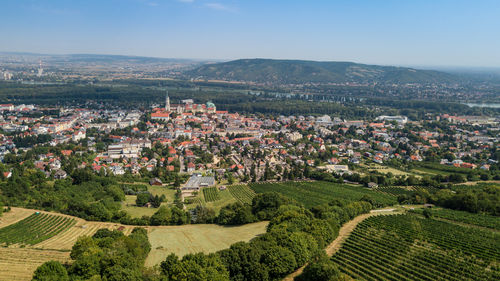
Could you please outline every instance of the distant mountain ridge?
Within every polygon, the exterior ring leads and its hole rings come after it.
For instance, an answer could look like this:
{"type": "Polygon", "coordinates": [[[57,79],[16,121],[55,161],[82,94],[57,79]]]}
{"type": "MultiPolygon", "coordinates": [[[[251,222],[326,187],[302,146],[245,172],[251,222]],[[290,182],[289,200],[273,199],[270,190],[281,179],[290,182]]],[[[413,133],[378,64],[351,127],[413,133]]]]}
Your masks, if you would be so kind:
{"type": "Polygon", "coordinates": [[[335,83],[356,82],[401,83],[449,83],[456,82],[460,80],[458,76],[445,72],[429,70],[421,70],[412,68],[389,66],[369,65],[350,62],[326,62],[316,61],[294,60],[254,59],[240,59],[238,60],[213,64],[206,64],[185,72],[185,74],[191,78],[213,80],[240,81],[262,83],[290,84],[311,83],[335,83]]]}

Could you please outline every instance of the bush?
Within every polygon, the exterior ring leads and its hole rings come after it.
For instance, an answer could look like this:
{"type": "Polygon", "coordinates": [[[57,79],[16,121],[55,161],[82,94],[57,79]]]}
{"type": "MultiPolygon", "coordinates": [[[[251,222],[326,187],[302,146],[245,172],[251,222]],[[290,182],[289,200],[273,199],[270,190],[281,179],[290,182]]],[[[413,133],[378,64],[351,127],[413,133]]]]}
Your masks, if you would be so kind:
{"type": "Polygon", "coordinates": [[[67,271],[60,262],[56,261],[50,261],[44,263],[35,270],[32,280],[39,281],[68,281],[69,279],[67,271]]]}

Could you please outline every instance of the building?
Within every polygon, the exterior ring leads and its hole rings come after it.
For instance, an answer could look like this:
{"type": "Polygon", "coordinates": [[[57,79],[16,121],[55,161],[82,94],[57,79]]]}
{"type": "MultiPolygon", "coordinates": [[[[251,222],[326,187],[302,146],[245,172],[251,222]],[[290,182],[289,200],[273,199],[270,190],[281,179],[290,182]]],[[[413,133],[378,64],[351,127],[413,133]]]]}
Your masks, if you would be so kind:
{"type": "Polygon", "coordinates": [[[151,148],[151,141],[144,139],[131,139],[133,140],[124,141],[117,144],[109,145],[107,153],[109,157],[113,159],[117,159],[121,157],[132,158],[139,158],[141,152],[143,148],[151,148]]]}
{"type": "Polygon", "coordinates": [[[63,170],[60,169],[56,171],[54,175],[54,179],[65,179],[67,177],[67,173],[63,170]]]}
{"type": "Polygon", "coordinates": [[[160,179],[156,178],[151,178],[153,179],[150,179],[149,183],[151,186],[156,185],[154,186],[159,186],[163,185],[162,181],[160,179]]]}
{"type": "Polygon", "coordinates": [[[387,116],[384,115],[377,117],[376,120],[383,121],[387,121],[391,122],[394,121],[400,124],[405,124],[408,122],[408,118],[405,116],[399,116],[401,115],[395,116],[387,116]]]}
{"type": "Polygon", "coordinates": [[[197,191],[204,187],[209,187],[215,185],[215,178],[212,176],[208,176],[194,175],[190,177],[188,181],[182,189],[184,190],[197,191]]]}

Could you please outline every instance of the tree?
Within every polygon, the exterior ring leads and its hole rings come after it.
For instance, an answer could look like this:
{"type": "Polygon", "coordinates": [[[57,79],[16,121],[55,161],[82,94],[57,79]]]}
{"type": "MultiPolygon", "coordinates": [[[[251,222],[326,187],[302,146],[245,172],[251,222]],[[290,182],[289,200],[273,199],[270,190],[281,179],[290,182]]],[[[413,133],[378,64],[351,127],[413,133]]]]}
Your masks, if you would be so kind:
{"type": "Polygon", "coordinates": [[[69,279],[67,271],[60,262],[56,261],[50,261],[45,263],[38,267],[34,273],[32,280],[39,281],[68,281],[69,279]]]}
{"type": "Polygon", "coordinates": [[[279,246],[275,246],[267,249],[263,256],[263,262],[269,269],[269,274],[272,279],[283,277],[284,275],[293,271],[297,267],[297,263],[295,258],[292,252],[285,248],[279,246]]]}
{"type": "Polygon", "coordinates": [[[145,205],[149,202],[150,202],[151,195],[148,191],[147,193],[145,192],[146,193],[141,193],[137,194],[136,201],[136,205],[140,207],[144,206],[145,205]]]}
{"type": "Polygon", "coordinates": [[[252,213],[250,206],[242,204],[238,202],[223,207],[220,211],[219,215],[217,219],[217,223],[224,225],[239,225],[248,223],[256,221],[252,213]]]}
{"type": "Polygon", "coordinates": [[[252,201],[252,212],[261,220],[267,220],[272,218],[281,205],[284,205],[292,203],[291,200],[285,197],[278,193],[274,192],[259,194],[254,197],[252,201]]]}
{"type": "Polygon", "coordinates": [[[180,188],[181,183],[180,179],[178,175],[176,175],[175,178],[174,183],[174,187],[178,188],[179,186],[180,188]]]}
{"type": "Polygon", "coordinates": [[[169,225],[172,217],[172,213],[170,209],[164,206],[161,206],[156,213],[151,216],[151,225],[169,225]]]}
{"type": "Polygon", "coordinates": [[[228,269],[231,280],[262,280],[264,281],[269,280],[268,266],[262,266],[260,260],[263,253],[262,249],[249,243],[242,242],[238,242],[231,245],[229,249],[226,249],[219,252],[219,255],[228,269]]]}
{"type": "Polygon", "coordinates": [[[184,256],[181,260],[174,254],[167,256],[166,260],[161,263],[160,267],[162,274],[166,276],[167,280],[190,281],[202,281],[206,280],[213,281],[229,281],[229,275],[225,266],[217,254],[212,254],[206,255],[202,253],[198,253],[196,254],[189,254],[184,256]]]}
{"type": "Polygon", "coordinates": [[[337,267],[334,262],[325,257],[317,261],[312,262],[306,266],[302,274],[294,278],[295,281],[309,281],[313,280],[318,281],[329,281],[346,280],[337,267]]]}
{"type": "Polygon", "coordinates": [[[432,216],[432,214],[430,210],[428,209],[424,209],[423,212],[424,217],[427,218],[431,218],[432,216]]]}

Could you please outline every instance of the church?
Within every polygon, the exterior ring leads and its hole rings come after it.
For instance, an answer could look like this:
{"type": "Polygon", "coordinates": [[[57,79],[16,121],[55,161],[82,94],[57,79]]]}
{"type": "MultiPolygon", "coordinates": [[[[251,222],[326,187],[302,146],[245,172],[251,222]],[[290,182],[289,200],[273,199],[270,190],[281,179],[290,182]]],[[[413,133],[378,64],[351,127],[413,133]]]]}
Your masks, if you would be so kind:
{"type": "Polygon", "coordinates": [[[165,106],[163,109],[159,108],[155,109],[151,115],[151,119],[155,120],[159,120],[168,121],[170,118],[171,113],[176,112],[177,114],[188,113],[196,114],[197,113],[211,113],[216,114],[216,106],[212,102],[208,102],[205,104],[195,104],[192,99],[187,99],[182,101],[182,104],[172,105],[171,106],[169,97],[167,92],[165,99],[165,106]]]}

